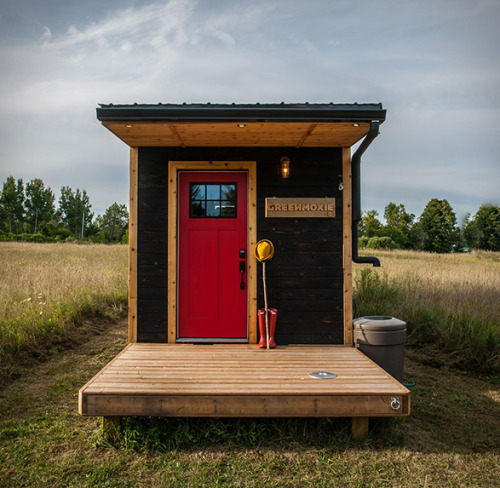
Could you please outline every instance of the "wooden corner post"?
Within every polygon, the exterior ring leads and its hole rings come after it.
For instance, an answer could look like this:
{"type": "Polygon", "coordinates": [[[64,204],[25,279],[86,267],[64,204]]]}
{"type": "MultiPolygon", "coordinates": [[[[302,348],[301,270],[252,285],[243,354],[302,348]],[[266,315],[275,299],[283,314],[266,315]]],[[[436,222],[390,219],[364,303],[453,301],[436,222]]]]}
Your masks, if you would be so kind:
{"type": "Polygon", "coordinates": [[[138,148],[131,146],[130,153],[130,186],[129,209],[129,246],[128,259],[129,263],[128,282],[128,342],[133,343],[137,342],[137,262],[138,218],[138,148]]]}
{"type": "Polygon", "coordinates": [[[106,416],[102,418],[102,431],[104,439],[108,442],[115,443],[118,441],[119,437],[120,427],[121,421],[121,417],[117,416],[106,416]]]}
{"type": "Polygon", "coordinates": [[[351,430],[352,436],[355,440],[363,440],[367,436],[369,428],[369,417],[352,417],[352,426],[351,430]]]}
{"type": "Polygon", "coordinates": [[[353,291],[352,278],[352,186],[351,163],[351,153],[350,148],[342,148],[343,201],[343,288],[344,322],[344,345],[353,346],[353,314],[352,295],[353,291]]]}

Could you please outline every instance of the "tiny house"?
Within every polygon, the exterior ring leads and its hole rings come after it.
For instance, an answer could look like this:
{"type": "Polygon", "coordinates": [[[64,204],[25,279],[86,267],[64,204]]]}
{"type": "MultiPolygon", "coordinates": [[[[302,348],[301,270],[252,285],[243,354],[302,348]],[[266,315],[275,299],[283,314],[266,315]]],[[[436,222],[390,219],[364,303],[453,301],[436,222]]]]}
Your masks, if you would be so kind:
{"type": "Polygon", "coordinates": [[[366,434],[369,416],[400,416],[409,415],[409,391],[353,347],[352,261],[378,265],[378,259],[357,256],[357,223],[360,219],[360,157],[376,137],[387,113],[380,104],[281,104],[227,105],[212,104],[102,105],[97,109],[97,120],[130,147],[129,307],[128,347],[80,391],[80,413],[112,419],[130,415],[167,416],[263,416],[352,416],[354,434],[360,436],[366,434]],[[257,242],[266,238],[274,244],[274,256],[266,265],[266,285],[269,305],[278,310],[275,350],[259,350],[258,309],[263,307],[262,269],[253,253],[257,242]],[[331,372],[333,377],[314,378],[312,372],[331,372]],[[359,142],[359,146],[351,157],[351,148],[359,142]]]}

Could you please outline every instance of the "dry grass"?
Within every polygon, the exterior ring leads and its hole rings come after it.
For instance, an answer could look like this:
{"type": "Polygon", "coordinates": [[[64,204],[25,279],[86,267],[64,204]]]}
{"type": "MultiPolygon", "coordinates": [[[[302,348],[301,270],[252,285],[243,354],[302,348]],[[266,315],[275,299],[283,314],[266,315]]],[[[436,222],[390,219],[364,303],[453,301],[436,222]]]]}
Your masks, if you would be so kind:
{"type": "MultiPolygon", "coordinates": [[[[405,364],[405,376],[416,381],[412,394],[412,415],[404,419],[372,419],[370,434],[364,442],[354,442],[349,435],[349,421],[342,419],[129,419],[123,427],[119,442],[113,447],[104,441],[99,428],[99,419],[80,417],[77,410],[78,389],[111,360],[126,344],[126,319],[115,324],[94,318],[78,327],[86,336],[77,347],[68,349],[40,364],[27,364],[17,378],[0,390],[0,487],[38,486],[65,487],[198,487],[206,486],[277,487],[383,487],[499,486],[500,444],[500,394],[496,378],[423,365],[414,349],[408,349],[405,364]]],[[[9,244],[0,246],[0,307],[9,306],[21,324],[30,319],[23,311],[26,304],[33,308],[33,317],[48,315],[49,303],[72,303],[77,311],[92,293],[125,297],[126,248],[121,246],[9,244]],[[45,304],[29,305],[38,293],[46,293],[45,304]],[[39,281],[43,281],[49,289],[41,289],[39,281]]],[[[457,307],[464,314],[480,311],[477,315],[496,313],[498,293],[498,255],[436,256],[421,253],[377,252],[382,260],[379,285],[366,290],[359,304],[363,313],[380,313],[368,307],[381,306],[383,313],[393,313],[410,322],[400,304],[416,309],[421,301],[429,310],[438,302],[452,312],[457,307]]],[[[103,304],[103,297],[97,297],[95,303],[103,304]]]]}
{"type": "MultiPolygon", "coordinates": [[[[475,252],[468,254],[435,254],[412,251],[377,251],[376,255],[380,258],[382,265],[377,271],[386,275],[390,279],[395,277],[403,288],[407,297],[416,303],[437,307],[447,311],[465,311],[498,320],[500,316],[500,253],[486,252],[475,252]]],[[[355,265],[355,270],[361,270],[363,265],[355,265]]]]}
{"type": "Polygon", "coordinates": [[[359,315],[392,315],[407,321],[412,345],[435,346],[456,356],[455,364],[483,371],[495,371],[499,369],[500,357],[500,253],[482,252],[467,254],[434,254],[410,251],[376,251],[382,263],[382,268],[372,268],[356,265],[354,274],[359,315]]]}
{"type": "Polygon", "coordinates": [[[104,313],[108,307],[123,307],[126,302],[127,292],[127,257],[126,246],[116,245],[44,244],[9,242],[0,242],[0,308],[3,312],[0,318],[0,354],[18,351],[27,347],[34,347],[49,335],[61,333],[67,326],[79,322],[84,313],[104,313]]]}

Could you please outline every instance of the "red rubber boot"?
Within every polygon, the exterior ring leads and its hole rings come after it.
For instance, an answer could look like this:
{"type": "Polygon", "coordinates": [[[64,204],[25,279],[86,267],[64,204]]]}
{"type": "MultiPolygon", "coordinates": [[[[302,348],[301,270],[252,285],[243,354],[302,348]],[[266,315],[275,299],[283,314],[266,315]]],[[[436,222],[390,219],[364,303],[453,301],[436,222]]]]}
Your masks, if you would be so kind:
{"type": "Polygon", "coordinates": [[[276,348],[276,343],[274,338],[275,334],[277,318],[277,313],[278,313],[277,309],[272,308],[274,309],[268,309],[269,315],[269,347],[272,348],[276,348]]]}
{"type": "Polygon", "coordinates": [[[263,307],[262,309],[258,309],[258,313],[259,329],[260,334],[259,347],[261,348],[265,348],[267,347],[266,340],[266,336],[265,315],[265,310],[263,307]]]}

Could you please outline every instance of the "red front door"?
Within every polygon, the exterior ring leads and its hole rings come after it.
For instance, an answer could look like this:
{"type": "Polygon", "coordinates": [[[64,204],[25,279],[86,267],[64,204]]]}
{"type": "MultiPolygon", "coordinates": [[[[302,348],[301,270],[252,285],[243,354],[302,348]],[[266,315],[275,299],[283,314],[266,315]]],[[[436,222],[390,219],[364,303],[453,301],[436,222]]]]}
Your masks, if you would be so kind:
{"type": "Polygon", "coordinates": [[[247,172],[194,172],[186,171],[179,173],[179,214],[178,218],[179,234],[178,261],[178,338],[209,339],[247,339],[247,334],[247,257],[248,253],[247,196],[247,172]]]}

